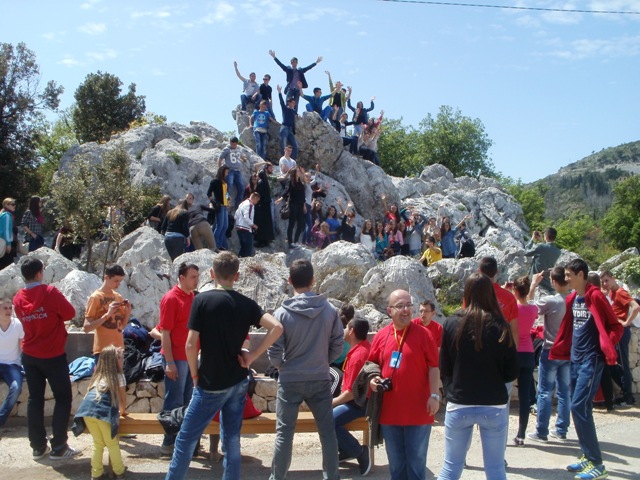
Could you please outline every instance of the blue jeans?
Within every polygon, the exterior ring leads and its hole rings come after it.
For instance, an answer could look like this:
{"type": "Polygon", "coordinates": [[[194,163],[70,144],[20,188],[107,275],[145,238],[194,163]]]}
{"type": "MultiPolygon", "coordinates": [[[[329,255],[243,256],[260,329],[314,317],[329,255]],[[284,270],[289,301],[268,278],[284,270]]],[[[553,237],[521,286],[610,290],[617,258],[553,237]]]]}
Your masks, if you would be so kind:
{"type": "Polygon", "coordinates": [[[571,374],[570,360],[549,360],[549,349],[545,349],[541,353],[539,364],[537,408],[537,433],[542,436],[547,436],[549,433],[549,424],[552,407],[553,390],[555,385],[558,402],[557,410],[556,429],[558,433],[566,435],[570,422],[570,414],[571,402],[569,389],[571,374]]]}
{"type": "Polygon", "coordinates": [[[219,211],[215,213],[215,218],[214,237],[218,248],[228,249],[228,244],[226,234],[228,227],[228,212],[226,206],[220,206],[219,211]]]}
{"type": "Polygon", "coordinates": [[[266,132],[259,132],[254,129],[253,134],[256,143],[256,147],[255,152],[264,160],[266,160],[266,151],[268,136],[266,132]]]}
{"type": "Polygon", "coordinates": [[[424,480],[426,475],[426,459],[432,425],[426,425],[404,426],[381,425],[382,432],[386,449],[389,464],[390,476],[392,480],[424,480]]]}
{"type": "Polygon", "coordinates": [[[358,418],[364,417],[366,412],[366,407],[362,408],[351,402],[336,406],[333,410],[333,416],[339,451],[343,452],[353,458],[357,457],[362,451],[362,447],[355,437],[343,426],[358,418]]]}
{"type": "Polygon", "coordinates": [[[253,256],[254,252],[253,237],[253,233],[247,230],[238,228],[236,230],[240,245],[240,249],[237,257],[249,257],[253,256]]]}
{"type": "MultiPolygon", "coordinates": [[[[187,360],[176,360],[175,363],[178,375],[176,380],[172,380],[165,375],[164,379],[165,389],[165,394],[163,406],[163,410],[172,410],[176,408],[188,405],[192,396],[193,384],[187,360]]],[[[163,442],[164,446],[173,445],[175,441],[176,435],[165,435],[163,442]]],[[[163,367],[166,367],[166,361],[163,357],[163,367]]]]}
{"type": "Polygon", "coordinates": [[[632,387],[633,381],[629,361],[629,345],[631,336],[630,327],[625,327],[620,341],[616,346],[618,353],[618,360],[622,368],[616,368],[612,369],[612,379],[621,387],[624,400],[630,403],[634,400],[632,392],[632,387]]]}
{"type": "MultiPolygon", "coordinates": [[[[321,112],[318,112],[323,121],[327,121],[328,118],[332,111],[332,109],[330,106],[326,106],[321,112]]],[[[309,102],[306,106],[306,111],[311,112],[315,111],[310,103],[309,102]]]]}
{"type": "Polygon", "coordinates": [[[230,190],[232,185],[235,186],[235,201],[234,206],[237,208],[242,201],[246,185],[244,184],[240,170],[230,169],[226,180],[228,187],[228,192],[230,196],[230,190]]]}
{"type": "Polygon", "coordinates": [[[23,384],[23,370],[21,366],[16,364],[4,364],[0,363],[0,380],[6,382],[9,388],[7,395],[0,409],[0,428],[4,425],[7,419],[10,415],[21,393],[23,384]]]}
{"type": "Polygon", "coordinates": [[[602,457],[593,417],[593,399],[599,386],[605,362],[601,356],[595,356],[581,363],[571,362],[571,390],[572,394],[571,411],[576,432],[581,450],[587,459],[598,465],[602,465],[602,457]]]}
{"type": "Polygon", "coordinates": [[[50,386],[55,400],[55,404],[52,417],[52,428],[53,436],[51,440],[51,446],[54,451],[64,448],[67,444],[68,435],[67,431],[70,415],[72,400],[72,396],[68,365],[65,354],[52,358],[45,359],[33,357],[23,353],[22,358],[29,394],[27,410],[28,432],[31,449],[41,449],[47,446],[47,438],[44,417],[45,391],[47,382],[50,386]]]}
{"type": "Polygon", "coordinates": [[[286,97],[286,102],[288,102],[289,98],[294,98],[295,102],[295,110],[296,114],[298,113],[298,109],[300,94],[300,90],[297,88],[290,88],[287,90],[286,97]]]}
{"type": "Polygon", "coordinates": [[[221,410],[220,423],[222,449],[225,453],[223,463],[223,480],[240,479],[241,454],[240,449],[240,432],[249,381],[245,379],[235,385],[221,391],[205,391],[199,387],[195,387],[180,430],[175,443],[174,452],[165,480],[182,479],[186,478],[189,465],[196,446],[206,426],[210,423],[217,412],[221,410]]]}
{"type": "Polygon", "coordinates": [[[286,477],[291,462],[293,438],[300,405],[304,400],[312,413],[317,425],[322,451],[323,479],[333,480],[339,479],[338,462],[338,446],[333,421],[331,382],[328,380],[278,383],[277,400],[276,408],[277,412],[276,435],[271,471],[270,480],[282,480],[286,477]]]}
{"type": "Polygon", "coordinates": [[[258,93],[254,99],[244,94],[241,94],[241,108],[243,111],[247,111],[246,110],[247,103],[253,103],[254,105],[254,110],[255,108],[256,110],[259,105],[262,98],[260,94],[258,93]]]}
{"type": "Polygon", "coordinates": [[[286,126],[282,125],[279,130],[279,134],[281,141],[281,151],[284,156],[284,150],[288,143],[293,147],[291,158],[297,159],[298,153],[298,147],[297,142],[295,136],[293,132],[293,128],[286,126]]]}
{"type": "Polygon", "coordinates": [[[311,228],[312,230],[313,222],[311,212],[311,204],[305,203],[306,207],[305,220],[305,228],[303,236],[303,240],[305,244],[310,244],[312,241],[312,233],[311,228]]]}
{"type": "Polygon", "coordinates": [[[501,408],[478,406],[480,407],[468,407],[446,412],[445,421],[445,456],[442,469],[437,480],[448,480],[460,478],[463,470],[467,451],[470,444],[474,425],[479,425],[483,453],[484,467],[486,478],[492,480],[499,480],[506,479],[505,464],[504,465],[505,447],[504,439],[508,428],[508,408],[501,408]]]}

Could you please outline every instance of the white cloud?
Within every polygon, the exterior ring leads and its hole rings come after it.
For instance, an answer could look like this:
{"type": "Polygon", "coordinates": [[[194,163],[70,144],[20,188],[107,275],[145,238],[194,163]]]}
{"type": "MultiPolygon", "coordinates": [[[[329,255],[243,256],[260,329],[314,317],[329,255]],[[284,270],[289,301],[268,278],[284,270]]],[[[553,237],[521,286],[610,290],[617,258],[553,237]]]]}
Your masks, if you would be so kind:
{"type": "Polygon", "coordinates": [[[67,56],[57,63],[68,67],[74,67],[80,65],[80,62],[76,60],[72,57],[67,55],[67,56]]]}
{"type": "Polygon", "coordinates": [[[157,11],[133,11],[131,14],[131,18],[135,19],[144,17],[161,18],[167,18],[171,16],[171,13],[165,9],[157,11]]]}
{"type": "Polygon", "coordinates": [[[102,23],[87,23],[77,28],[80,32],[91,35],[95,35],[103,33],[106,31],[106,24],[102,23]]]}
{"type": "Polygon", "coordinates": [[[550,55],[555,57],[573,60],[578,60],[599,57],[605,58],[610,57],[634,57],[640,55],[640,36],[629,37],[629,36],[612,39],[581,39],[573,41],[564,47],[560,47],[550,53],[550,55]]]}
{"type": "Polygon", "coordinates": [[[166,76],[166,72],[160,69],[154,69],[149,73],[154,76],[161,77],[166,76]]]}
{"type": "Polygon", "coordinates": [[[112,59],[117,57],[118,53],[112,49],[106,48],[101,51],[95,52],[86,52],[86,56],[94,60],[101,61],[108,59],[112,59]]]}
{"type": "Polygon", "coordinates": [[[100,2],[100,0],[87,0],[87,1],[81,4],[80,7],[82,9],[88,10],[89,9],[94,8],[92,7],[100,2]]]}
{"type": "Polygon", "coordinates": [[[207,24],[220,23],[232,23],[235,12],[235,8],[232,4],[222,1],[216,4],[211,12],[202,18],[202,22],[207,24]]]}

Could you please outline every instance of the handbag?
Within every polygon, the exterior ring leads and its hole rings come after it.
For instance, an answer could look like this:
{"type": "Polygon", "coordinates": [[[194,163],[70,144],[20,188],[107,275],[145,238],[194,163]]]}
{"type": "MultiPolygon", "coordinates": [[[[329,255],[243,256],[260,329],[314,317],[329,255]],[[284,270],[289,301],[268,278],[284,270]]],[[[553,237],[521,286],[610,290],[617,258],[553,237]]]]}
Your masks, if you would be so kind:
{"type": "Polygon", "coordinates": [[[285,220],[289,219],[290,215],[289,202],[287,202],[283,204],[280,210],[280,215],[283,220],[285,220]]]}

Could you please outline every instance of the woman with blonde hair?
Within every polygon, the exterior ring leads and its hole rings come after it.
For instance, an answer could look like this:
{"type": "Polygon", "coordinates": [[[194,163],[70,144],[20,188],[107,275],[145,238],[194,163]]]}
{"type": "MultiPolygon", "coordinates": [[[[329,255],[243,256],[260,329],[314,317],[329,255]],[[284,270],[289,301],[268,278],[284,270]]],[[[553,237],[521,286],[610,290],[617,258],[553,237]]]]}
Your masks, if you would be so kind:
{"type": "Polygon", "coordinates": [[[94,449],[91,464],[91,476],[93,480],[104,478],[103,452],[105,447],[107,448],[112,469],[116,479],[123,479],[126,469],[123,463],[118,438],[119,417],[125,415],[126,397],[125,389],[126,382],[123,370],[123,349],[110,345],[103,349],[100,355],[96,369],[90,381],[87,393],[79,406],[73,423],[77,423],[81,417],[93,437],[94,443],[94,449]]]}

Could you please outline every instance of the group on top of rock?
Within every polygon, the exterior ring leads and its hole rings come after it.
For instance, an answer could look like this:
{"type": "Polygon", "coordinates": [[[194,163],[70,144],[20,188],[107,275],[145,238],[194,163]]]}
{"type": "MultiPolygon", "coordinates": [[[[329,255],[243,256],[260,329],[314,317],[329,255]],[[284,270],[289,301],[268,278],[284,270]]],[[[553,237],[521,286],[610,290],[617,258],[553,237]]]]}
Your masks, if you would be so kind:
{"type": "MultiPolygon", "coordinates": [[[[329,94],[323,95],[322,88],[314,86],[312,95],[303,93],[308,86],[305,74],[323,60],[320,55],[314,63],[302,68],[298,68],[298,59],[294,56],[290,62],[290,66],[283,64],[276,56],[275,51],[270,50],[269,54],[286,75],[284,90],[287,99],[283,99],[283,87],[277,84],[278,97],[282,112],[282,122],[280,126],[281,154],[284,154],[286,147],[292,145],[291,158],[298,159],[298,145],[296,139],[295,120],[297,116],[300,98],[307,100],[306,111],[317,113],[323,121],[328,122],[340,133],[344,146],[348,146],[350,152],[374,163],[380,165],[378,154],[378,140],[382,131],[381,125],[384,113],[381,109],[378,119],[369,118],[369,114],[374,108],[375,95],[370,99],[370,108],[365,108],[364,103],[359,100],[354,108],[351,102],[352,88],[339,81],[334,83],[330,72],[326,70],[329,86],[329,94]],[[352,112],[350,121],[348,110],[352,112]]],[[[247,114],[248,105],[253,104],[254,108],[250,120],[256,145],[256,153],[266,161],[266,145],[269,121],[277,123],[273,108],[273,89],[269,84],[271,80],[271,74],[264,74],[262,84],[258,84],[255,73],[251,72],[248,79],[239,72],[237,62],[234,62],[235,73],[243,83],[243,92],[240,97],[242,114],[247,114]]]]}

